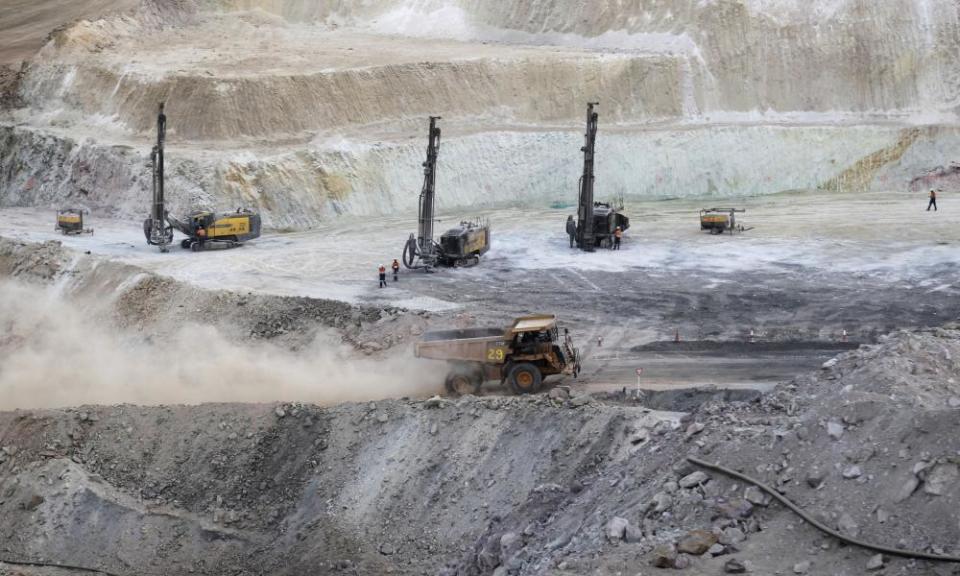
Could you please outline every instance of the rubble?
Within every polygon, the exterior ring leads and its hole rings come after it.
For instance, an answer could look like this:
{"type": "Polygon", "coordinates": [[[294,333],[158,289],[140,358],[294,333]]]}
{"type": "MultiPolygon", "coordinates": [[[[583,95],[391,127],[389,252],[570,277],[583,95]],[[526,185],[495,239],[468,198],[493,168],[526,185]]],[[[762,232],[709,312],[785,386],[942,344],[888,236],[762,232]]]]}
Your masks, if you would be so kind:
{"type": "MultiPolygon", "coordinates": [[[[958,367],[946,357],[960,358],[960,330],[895,332],[875,345],[839,355],[831,370],[800,375],[767,392],[750,396],[706,394],[646,395],[641,401],[610,394],[504,396],[487,393],[453,400],[431,395],[325,406],[288,401],[278,404],[175,406],[84,406],[73,409],[0,413],[0,539],[11,554],[29,558],[56,557],[118,571],[148,573],[155,562],[168,562],[171,576],[202,572],[210,575],[322,570],[404,576],[432,574],[535,576],[557,573],[615,573],[642,561],[692,573],[789,573],[796,565],[815,575],[826,565],[842,573],[861,573],[876,561],[833,544],[752,483],[697,467],[687,456],[713,461],[774,488],[829,526],[870,541],[910,549],[952,551],[960,536],[956,517],[960,424],[947,405],[957,394],[958,367]],[[113,526],[146,527],[141,539],[116,539],[113,526]],[[105,559],[96,552],[110,547],[118,553],[105,559]]],[[[125,306],[160,302],[156,295],[172,285],[152,279],[125,306]]],[[[926,570],[928,564],[890,556],[881,565],[885,571],[926,570]]],[[[246,295],[243,308],[254,309],[258,301],[246,295]]],[[[155,312],[134,308],[140,320],[155,312]]]]}

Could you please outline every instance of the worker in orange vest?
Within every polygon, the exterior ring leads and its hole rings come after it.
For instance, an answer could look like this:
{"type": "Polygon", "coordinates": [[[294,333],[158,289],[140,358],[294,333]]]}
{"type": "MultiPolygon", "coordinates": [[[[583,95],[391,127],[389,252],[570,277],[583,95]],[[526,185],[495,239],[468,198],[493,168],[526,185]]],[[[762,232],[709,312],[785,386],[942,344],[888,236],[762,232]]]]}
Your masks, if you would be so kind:
{"type": "Polygon", "coordinates": [[[623,231],[619,225],[614,232],[614,250],[620,250],[622,237],[623,231]]]}
{"type": "Polygon", "coordinates": [[[398,276],[400,268],[400,265],[397,259],[394,259],[392,265],[393,278],[394,282],[398,282],[398,276]]]}
{"type": "Polygon", "coordinates": [[[207,238],[207,231],[202,223],[198,222],[196,233],[198,240],[200,249],[203,249],[205,242],[207,238]]]}
{"type": "Polygon", "coordinates": [[[927,211],[930,211],[931,206],[935,211],[938,211],[937,205],[936,201],[937,197],[935,190],[931,189],[929,195],[929,201],[927,211]]]}
{"type": "Polygon", "coordinates": [[[381,265],[379,267],[379,288],[383,288],[387,286],[386,277],[386,270],[385,266],[381,265]]]}

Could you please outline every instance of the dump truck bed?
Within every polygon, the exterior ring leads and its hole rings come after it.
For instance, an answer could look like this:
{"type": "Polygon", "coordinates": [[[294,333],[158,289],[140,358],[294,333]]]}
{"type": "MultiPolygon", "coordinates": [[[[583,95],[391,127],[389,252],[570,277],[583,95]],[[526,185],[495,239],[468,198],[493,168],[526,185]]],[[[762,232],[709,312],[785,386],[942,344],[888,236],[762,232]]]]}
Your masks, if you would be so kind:
{"type": "Polygon", "coordinates": [[[477,328],[479,329],[456,330],[433,332],[426,333],[416,345],[415,352],[417,357],[431,359],[464,362],[477,362],[481,363],[503,361],[508,344],[503,330],[499,328],[477,328]]]}

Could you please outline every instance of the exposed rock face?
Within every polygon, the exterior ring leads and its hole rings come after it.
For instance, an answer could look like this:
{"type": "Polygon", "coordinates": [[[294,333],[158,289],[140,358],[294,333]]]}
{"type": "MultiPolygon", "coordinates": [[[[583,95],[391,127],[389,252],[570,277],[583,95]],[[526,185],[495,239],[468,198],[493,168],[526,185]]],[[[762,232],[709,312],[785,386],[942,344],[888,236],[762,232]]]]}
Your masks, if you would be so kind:
{"type": "Polygon", "coordinates": [[[105,14],[59,29],[17,80],[16,109],[0,116],[0,126],[19,126],[3,135],[6,154],[0,174],[0,206],[54,205],[66,200],[125,218],[140,214],[150,179],[144,176],[157,102],[166,100],[169,119],[169,190],[172,209],[257,207],[269,228],[304,229],[343,214],[376,215],[416,210],[409,194],[419,188],[423,118],[443,114],[448,134],[438,177],[443,208],[514,203],[540,207],[576,184],[584,102],[602,100],[598,194],[655,197],[766,193],[815,188],[838,191],[960,185],[949,166],[960,135],[952,126],[960,84],[960,8],[948,0],[887,0],[870,4],[819,2],[801,11],[794,3],[751,0],[691,3],[683,0],[602,7],[563,0],[511,0],[494,8],[478,0],[340,3],[293,0],[281,2],[147,2],[122,16],[105,14]],[[510,186],[490,186],[493,168],[510,186]]]}

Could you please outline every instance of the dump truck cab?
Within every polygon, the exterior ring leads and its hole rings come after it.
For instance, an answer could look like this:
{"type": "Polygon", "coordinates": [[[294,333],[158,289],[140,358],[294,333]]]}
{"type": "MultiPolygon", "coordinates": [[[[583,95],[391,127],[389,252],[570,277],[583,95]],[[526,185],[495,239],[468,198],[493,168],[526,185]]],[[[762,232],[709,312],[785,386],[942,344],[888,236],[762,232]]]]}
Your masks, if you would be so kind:
{"type": "Polygon", "coordinates": [[[416,357],[448,361],[450,367],[445,383],[447,391],[454,395],[477,393],[485,381],[498,381],[518,394],[536,393],[541,389],[545,378],[555,375],[578,375],[580,367],[579,353],[566,329],[561,332],[554,315],[536,315],[518,318],[507,329],[485,328],[429,332],[416,345],[416,357]]]}

